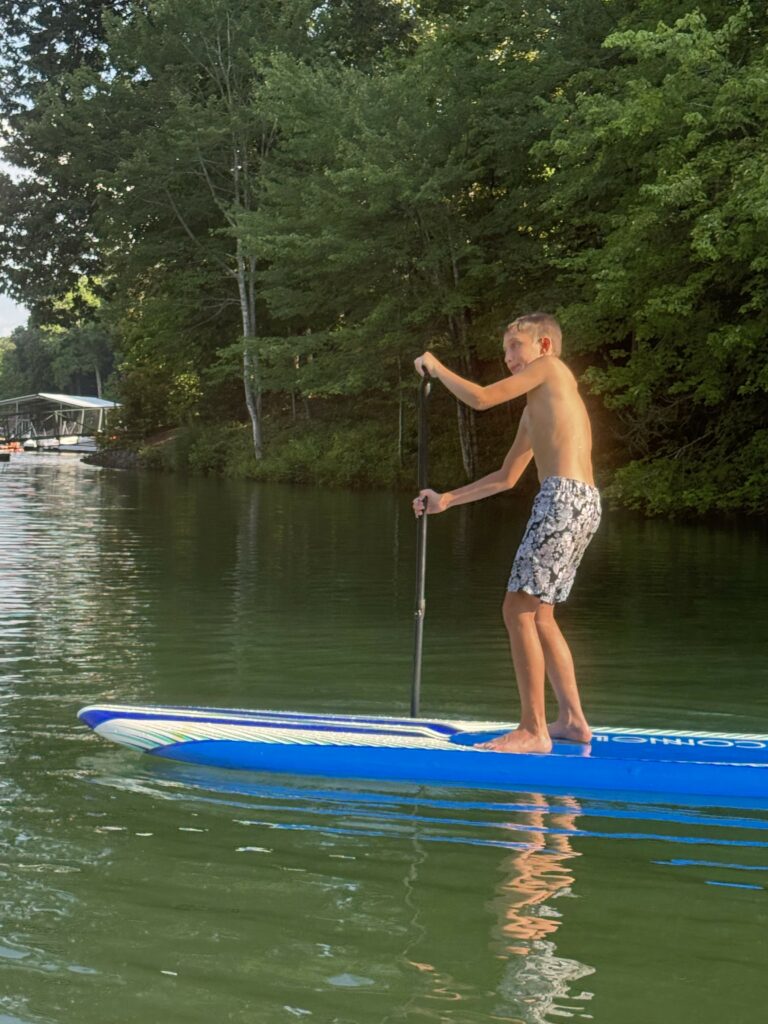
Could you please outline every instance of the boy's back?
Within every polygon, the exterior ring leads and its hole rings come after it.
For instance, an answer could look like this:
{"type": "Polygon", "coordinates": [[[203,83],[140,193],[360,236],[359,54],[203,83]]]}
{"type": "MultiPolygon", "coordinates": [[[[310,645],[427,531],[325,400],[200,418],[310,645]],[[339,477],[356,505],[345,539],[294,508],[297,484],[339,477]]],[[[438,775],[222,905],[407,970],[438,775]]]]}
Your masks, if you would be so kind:
{"type": "Polygon", "coordinates": [[[551,475],[582,481],[594,487],[591,455],[592,441],[590,421],[575,378],[559,357],[541,357],[536,362],[541,364],[542,382],[527,393],[527,405],[524,415],[540,482],[551,475]]]}

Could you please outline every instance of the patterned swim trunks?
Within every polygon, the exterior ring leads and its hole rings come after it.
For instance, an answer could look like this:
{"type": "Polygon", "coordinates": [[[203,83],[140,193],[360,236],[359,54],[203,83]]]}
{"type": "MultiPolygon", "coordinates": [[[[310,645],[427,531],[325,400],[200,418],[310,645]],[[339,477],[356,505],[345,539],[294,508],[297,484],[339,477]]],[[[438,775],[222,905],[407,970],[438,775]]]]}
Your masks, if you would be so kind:
{"type": "Polygon", "coordinates": [[[524,591],[549,604],[565,601],[570,592],[578,566],[588,545],[599,525],[601,517],[601,502],[597,489],[583,482],[561,477],[551,476],[544,480],[534,502],[530,519],[514,560],[507,591],[524,591]]]}

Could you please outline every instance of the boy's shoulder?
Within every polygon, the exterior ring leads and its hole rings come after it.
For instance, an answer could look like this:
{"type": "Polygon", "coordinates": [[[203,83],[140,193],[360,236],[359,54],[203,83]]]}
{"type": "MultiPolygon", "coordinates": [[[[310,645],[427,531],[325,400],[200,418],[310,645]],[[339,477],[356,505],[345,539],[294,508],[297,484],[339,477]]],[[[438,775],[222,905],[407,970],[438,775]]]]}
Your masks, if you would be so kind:
{"type": "Polygon", "coordinates": [[[556,383],[568,382],[578,386],[575,375],[559,356],[553,355],[540,356],[535,362],[541,363],[540,372],[542,376],[542,381],[549,381],[556,383]]]}

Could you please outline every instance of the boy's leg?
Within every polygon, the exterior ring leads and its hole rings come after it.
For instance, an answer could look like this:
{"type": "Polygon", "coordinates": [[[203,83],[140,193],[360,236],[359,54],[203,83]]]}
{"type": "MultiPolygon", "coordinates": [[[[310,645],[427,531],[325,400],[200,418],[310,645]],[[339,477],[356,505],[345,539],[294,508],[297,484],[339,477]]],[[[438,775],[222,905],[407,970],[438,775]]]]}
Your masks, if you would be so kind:
{"type": "Polygon", "coordinates": [[[573,659],[567,643],[554,617],[554,605],[541,603],[534,618],[546,665],[546,672],[555,693],[558,704],[558,719],[548,726],[550,736],[554,739],[570,740],[574,742],[589,743],[592,734],[582,709],[575,674],[573,659]]]}
{"type": "Polygon", "coordinates": [[[545,706],[545,658],[536,623],[536,616],[541,603],[540,599],[521,591],[506,593],[503,608],[504,620],[508,631],[521,705],[519,726],[513,731],[486,743],[480,744],[481,748],[508,752],[550,752],[552,744],[547,728],[545,706]]]}

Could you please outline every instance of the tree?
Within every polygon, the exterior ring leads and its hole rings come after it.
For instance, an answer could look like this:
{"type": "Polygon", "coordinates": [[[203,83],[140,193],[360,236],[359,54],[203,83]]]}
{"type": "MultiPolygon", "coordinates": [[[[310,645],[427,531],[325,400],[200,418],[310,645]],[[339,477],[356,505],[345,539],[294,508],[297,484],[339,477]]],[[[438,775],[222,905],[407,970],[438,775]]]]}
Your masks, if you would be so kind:
{"type": "Polygon", "coordinates": [[[4,339],[0,356],[0,397],[15,397],[47,390],[56,390],[56,380],[53,363],[57,350],[57,341],[50,333],[32,325],[14,329],[9,338],[4,339]]]}
{"type": "MultiPolygon", "coordinates": [[[[357,45],[370,61],[377,31],[385,27],[388,45],[407,35],[407,20],[394,17],[391,3],[370,4],[366,17],[355,17],[347,3],[332,3],[320,9],[307,0],[280,5],[231,0],[160,0],[132,8],[129,17],[104,17],[106,57],[57,76],[37,98],[37,118],[27,134],[40,149],[67,167],[74,181],[91,181],[97,197],[95,208],[86,214],[92,237],[90,251],[78,234],[69,253],[64,239],[56,238],[61,265],[69,267],[92,256],[102,262],[111,288],[126,292],[158,291],[157,278],[184,278],[191,261],[199,277],[220,280],[227,289],[214,286],[221,308],[235,298],[240,312],[242,375],[245,400],[251,420],[255,455],[262,456],[261,400],[262,385],[256,341],[262,316],[256,286],[257,253],[246,253],[236,227],[241,217],[259,205],[262,172],[275,138],[275,124],[262,113],[260,99],[264,66],[273,51],[286,51],[302,59],[329,52],[329,34],[338,19],[345,21],[344,58],[350,60],[357,45]]],[[[19,186],[5,205],[29,204],[31,185],[19,186]]],[[[41,235],[41,226],[33,222],[20,228],[21,234],[41,235]]],[[[18,252],[24,241],[18,232],[7,245],[18,252]]]]}
{"type": "Polygon", "coordinates": [[[768,356],[763,343],[767,328],[765,239],[768,222],[764,161],[768,125],[765,102],[767,18],[745,4],[714,27],[701,13],[688,14],[672,24],[613,33],[605,45],[621,53],[621,61],[590,90],[582,78],[582,89],[553,103],[553,139],[541,151],[557,164],[548,209],[557,223],[558,258],[571,296],[566,314],[583,350],[600,353],[600,362],[588,374],[592,387],[618,416],[632,462],[617,474],[613,493],[624,502],[652,512],[766,507],[768,476],[765,471],[768,356]]]}
{"type": "Polygon", "coordinates": [[[41,318],[52,317],[52,303],[73,288],[81,276],[97,277],[102,265],[93,237],[91,216],[97,200],[96,184],[89,175],[74,173],[58,140],[48,135],[48,96],[52,93],[66,100],[69,75],[84,67],[99,73],[108,67],[104,23],[105,14],[125,15],[130,7],[129,0],[74,0],[64,3],[23,0],[0,0],[0,120],[4,142],[3,159],[16,168],[15,174],[0,173],[0,284],[5,292],[24,303],[41,318]]]}
{"type": "MultiPolygon", "coordinates": [[[[546,7],[511,6],[491,0],[423,34],[418,51],[399,67],[371,75],[343,67],[309,67],[287,59],[274,62],[266,81],[281,134],[260,210],[240,218],[247,246],[268,258],[260,279],[271,312],[288,326],[283,358],[296,361],[298,385],[313,392],[343,388],[352,394],[376,387],[396,388],[402,365],[418,343],[448,346],[464,374],[475,374],[479,352],[487,357],[499,342],[499,327],[509,319],[512,294],[519,303],[542,268],[540,249],[522,200],[531,187],[529,151],[538,134],[535,106],[562,69],[537,64],[534,51],[550,30],[551,16],[546,7]]],[[[459,434],[465,472],[475,474],[478,456],[474,415],[458,404],[459,434]]]]}

